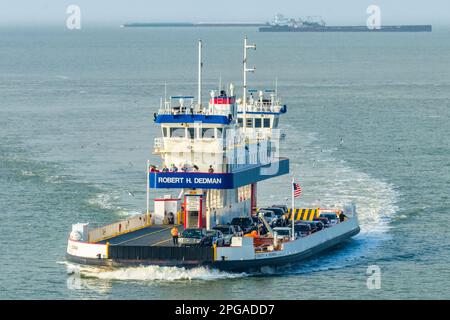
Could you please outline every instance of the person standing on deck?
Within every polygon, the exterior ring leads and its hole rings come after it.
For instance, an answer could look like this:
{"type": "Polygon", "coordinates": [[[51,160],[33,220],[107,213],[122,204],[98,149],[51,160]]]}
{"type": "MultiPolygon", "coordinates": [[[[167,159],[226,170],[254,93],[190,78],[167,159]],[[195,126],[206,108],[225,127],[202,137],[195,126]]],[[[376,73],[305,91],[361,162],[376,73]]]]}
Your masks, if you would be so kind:
{"type": "Polygon", "coordinates": [[[173,226],[172,230],[171,228],[171,233],[173,241],[173,244],[176,246],[178,246],[178,228],[175,226],[173,226]]]}

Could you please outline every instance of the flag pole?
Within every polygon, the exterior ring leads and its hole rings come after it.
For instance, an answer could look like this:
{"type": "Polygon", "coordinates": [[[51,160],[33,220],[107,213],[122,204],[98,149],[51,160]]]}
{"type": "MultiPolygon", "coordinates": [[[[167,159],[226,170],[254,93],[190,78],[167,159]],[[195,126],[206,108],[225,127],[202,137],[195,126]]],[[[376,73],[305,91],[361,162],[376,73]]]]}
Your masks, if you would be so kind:
{"type": "Polygon", "coordinates": [[[294,220],[295,208],[294,191],[294,178],[292,178],[291,191],[292,202],[291,211],[291,215],[292,233],[292,237],[291,235],[292,240],[295,240],[294,230],[294,224],[295,218],[294,220]]]}
{"type": "Polygon", "coordinates": [[[149,176],[150,160],[147,160],[146,177],[147,182],[146,189],[146,205],[147,209],[146,210],[147,220],[147,224],[151,224],[149,207],[150,203],[149,198],[150,187],[149,186],[149,176]]]}

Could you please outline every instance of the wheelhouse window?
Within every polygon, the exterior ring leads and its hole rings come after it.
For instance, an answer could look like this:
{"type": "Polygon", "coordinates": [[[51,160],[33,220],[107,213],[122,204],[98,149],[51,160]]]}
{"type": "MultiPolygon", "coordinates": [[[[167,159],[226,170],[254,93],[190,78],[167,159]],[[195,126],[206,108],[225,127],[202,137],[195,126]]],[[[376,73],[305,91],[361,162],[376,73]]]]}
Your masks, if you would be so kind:
{"type": "Polygon", "coordinates": [[[263,121],[259,118],[255,118],[255,128],[261,128],[262,122],[263,121]]]}
{"type": "Polygon", "coordinates": [[[213,138],[215,137],[214,132],[214,128],[202,128],[201,131],[202,132],[201,137],[204,138],[213,138]]]}
{"type": "Polygon", "coordinates": [[[242,118],[238,118],[238,122],[239,126],[243,126],[243,119],[242,118]]]}
{"type": "Polygon", "coordinates": [[[246,121],[246,126],[249,127],[253,127],[253,118],[248,118],[246,121]]]}
{"type": "Polygon", "coordinates": [[[264,128],[270,128],[270,118],[267,118],[263,119],[263,124],[264,128]]]}
{"type": "Polygon", "coordinates": [[[170,133],[170,137],[173,138],[184,138],[185,136],[185,129],[180,127],[173,127],[169,129],[170,133]]]}
{"type": "Polygon", "coordinates": [[[276,117],[274,118],[273,127],[276,128],[278,127],[279,119],[280,118],[276,117]]]}
{"type": "Polygon", "coordinates": [[[163,137],[167,137],[168,135],[168,128],[164,127],[162,128],[163,136],[163,137]]]}

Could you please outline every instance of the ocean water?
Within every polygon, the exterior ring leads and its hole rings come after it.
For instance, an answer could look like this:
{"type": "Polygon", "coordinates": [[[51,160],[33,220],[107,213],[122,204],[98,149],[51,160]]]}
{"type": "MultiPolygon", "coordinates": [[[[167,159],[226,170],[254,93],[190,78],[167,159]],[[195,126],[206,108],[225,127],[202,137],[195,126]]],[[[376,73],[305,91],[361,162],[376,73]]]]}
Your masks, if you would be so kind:
{"type": "MultiPolygon", "coordinates": [[[[191,28],[123,29],[116,27],[85,27],[79,31],[67,31],[62,27],[2,28],[0,34],[0,299],[190,299],[389,299],[450,298],[450,243],[449,239],[450,185],[450,29],[437,28],[432,33],[408,34],[259,33],[253,29],[226,28],[202,29],[191,28]],[[151,152],[154,139],[159,133],[152,120],[167,82],[168,94],[196,94],[196,40],[204,39],[204,91],[217,88],[219,80],[241,87],[242,39],[245,33],[257,44],[257,52],[250,52],[250,65],[256,64],[257,72],[249,76],[250,88],[273,88],[277,77],[279,91],[288,106],[288,114],[283,117],[282,126],[287,134],[281,153],[291,158],[291,171],[302,185],[304,195],[297,201],[298,205],[336,206],[351,201],[356,203],[363,230],[357,237],[329,252],[301,263],[280,268],[267,268],[258,273],[229,273],[199,268],[191,270],[155,267],[109,269],[80,266],[68,263],[64,259],[67,238],[72,223],[89,222],[95,225],[107,223],[143,211],[145,207],[145,164],[148,158],[155,164],[159,161],[151,152]],[[377,264],[381,271],[381,289],[371,290],[367,287],[367,267],[377,264]]],[[[290,186],[286,176],[259,184],[259,203],[266,204],[285,202],[290,186]]]]}

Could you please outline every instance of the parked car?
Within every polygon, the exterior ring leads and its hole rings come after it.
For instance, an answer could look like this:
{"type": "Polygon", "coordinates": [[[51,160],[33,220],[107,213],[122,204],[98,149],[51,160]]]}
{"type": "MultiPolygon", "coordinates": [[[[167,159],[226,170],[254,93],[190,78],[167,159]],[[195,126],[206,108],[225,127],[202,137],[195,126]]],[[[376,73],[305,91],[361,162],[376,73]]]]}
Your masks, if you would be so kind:
{"type": "Polygon", "coordinates": [[[262,210],[259,210],[258,214],[262,214],[265,220],[270,224],[274,219],[278,218],[274,211],[270,210],[260,209],[262,210]]]}
{"type": "Polygon", "coordinates": [[[220,231],[223,235],[223,240],[224,238],[223,244],[226,245],[230,245],[231,243],[231,238],[234,236],[238,236],[238,232],[235,227],[236,226],[230,225],[217,225],[212,229],[220,231]]]}
{"type": "Polygon", "coordinates": [[[319,215],[319,217],[324,217],[328,219],[330,224],[333,225],[339,223],[339,218],[336,213],[324,212],[319,215]]]}
{"type": "Polygon", "coordinates": [[[311,227],[309,224],[303,223],[298,223],[298,222],[294,224],[294,231],[297,235],[304,236],[310,235],[312,233],[311,231],[311,227]]]}
{"type": "Polygon", "coordinates": [[[305,223],[310,225],[311,227],[311,232],[313,233],[320,230],[324,229],[324,224],[320,221],[312,221],[306,220],[308,221],[302,220],[301,219],[301,223],[305,223]]]}
{"type": "Polygon", "coordinates": [[[329,227],[331,226],[329,221],[328,218],[319,216],[320,217],[317,217],[312,220],[317,221],[318,221],[322,222],[325,228],[329,227]]]}
{"type": "Polygon", "coordinates": [[[260,224],[260,223],[259,219],[257,215],[252,215],[251,218],[254,224],[256,225],[260,224]]]}
{"type": "Polygon", "coordinates": [[[235,229],[236,235],[238,236],[242,236],[240,237],[244,236],[244,233],[242,229],[239,225],[233,225],[235,229]]]}
{"type": "Polygon", "coordinates": [[[261,208],[260,211],[262,210],[267,211],[272,211],[277,217],[281,217],[285,213],[284,209],[276,207],[268,207],[266,208],[261,208]]]}
{"type": "Polygon", "coordinates": [[[206,235],[206,231],[205,229],[195,228],[186,228],[182,233],[180,238],[179,239],[179,244],[182,246],[191,246],[198,245],[201,241],[206,235]]]}
{"type": "Polygon", "coordinates": [[[235,217],[237,218],[233,218],[231,222],[231,225],[238,226],[242,229],[244,235],[245,234],[249,233],[252,231],[257,229],[256,225],[252,219],[253,218],[247,217],[235,217]]]}
{"type": "Polygon", "coordinates": [[[270,206],[273,208],[277,208],[282,209],[284,214],[288,212],[288,207],[285,205],[274,205],[270,206]]]}
{"type": "Polygon", "coordinates": [[[279,227],[287,227],[292,222],[285,216],[281,216],[283,217],[278,217],[273,220],[272,219],[271,226],[272,228],[279,227]]]}
{"type": "Polygon", "coordinates": [[[215,244],[218,246],[223,246],[224,244],[224,237],[221,231],[212,229],[214,230],[210,230],[206,231],[206,236],[200,241],[199,245],[202,246],[212,246],[215,244]]]}

